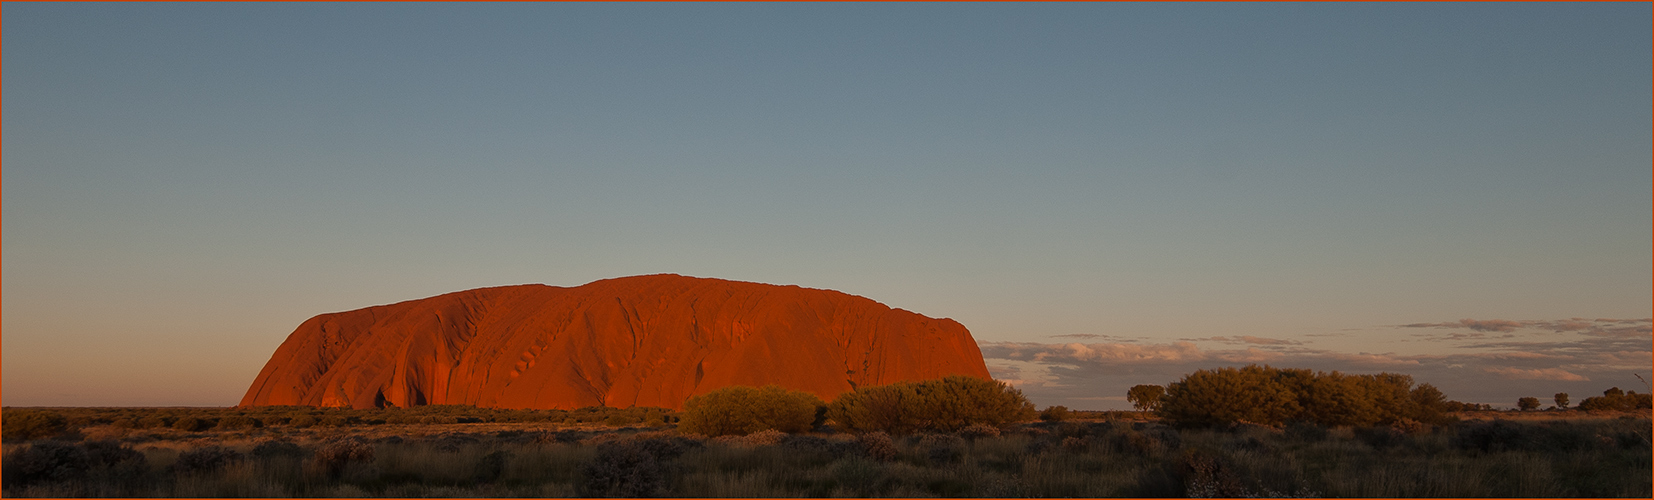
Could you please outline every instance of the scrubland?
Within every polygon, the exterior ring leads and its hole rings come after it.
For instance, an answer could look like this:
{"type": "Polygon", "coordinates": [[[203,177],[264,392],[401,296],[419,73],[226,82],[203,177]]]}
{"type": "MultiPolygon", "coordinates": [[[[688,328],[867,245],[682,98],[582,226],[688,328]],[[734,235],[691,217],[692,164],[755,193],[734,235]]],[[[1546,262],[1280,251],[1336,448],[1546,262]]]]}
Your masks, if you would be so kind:
{"type": "MultiPolygon", "coordinates": [[[[1649,412],[1566,413],[1580,418],[1509,420],[1500,412],[1474,412],[1446,425],[1324,427],[1299,421],[1277,426],[1244,424],[1178,429],[1131,412],[1077,414],[1075,420],[967,426],[951,432],[839,432],[831,422],[792,434],[771,430],[713,438],[683,432],[671,411],[644,409],[549,413],[452,408],[413,410],[129,409],[64,410],[62,425],[28,437],[6,432],[3,494],[7,497],[562,497],[591,496],[770,497],[1651,497],[1649,412]]],[[[41,410],[7,409],[7,427],[21,413],[41,410]]]]}

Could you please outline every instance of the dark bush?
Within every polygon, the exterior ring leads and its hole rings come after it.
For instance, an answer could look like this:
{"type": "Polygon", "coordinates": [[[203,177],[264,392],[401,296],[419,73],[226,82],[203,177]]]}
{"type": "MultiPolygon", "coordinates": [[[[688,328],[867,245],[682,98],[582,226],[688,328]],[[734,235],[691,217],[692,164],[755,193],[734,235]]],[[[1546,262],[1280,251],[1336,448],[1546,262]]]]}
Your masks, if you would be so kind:
{"type": "Polygon", "coordinates": [[[880,461],[889,461],[894,459],[898,451],[894,441],[889,435],[883,432],[871,432],[859,436],[858,441],[864,453],[870,458],[880,461]]]}
{"type": "Polygon", "coordinates": [[[195,417],[184,417],[177,420],[172,424],[172,428],[177,430],[189,432],[196,432],[205,430],[211,427],[214,423],[195,417]]]}
{"type": "Polygon", "coordinates": [[[297,444],[289,441],[277,440],[267,440],[259,443],[251,450],[251,455],[256,458],[264,459],[268,459],[280,457],[301,457],[306,454],[305,450],[297,444]]]}
{"type": "Polygon", "coordinates": [[[1038,417],[1041,421],[1054,422],[1060,422],[1072,418],[1069,409],[1064,406],[1050,406],[1040,412],[1038,417]]]}
{"type": "Polygon", "coordinates": [[[375,457],[373,445],[357,437],[352,436],[347,438],[334,440],[322,445],[314,453],[311,467],[330,478],[338,478],[351,463],[370,463],[374,461],[375,457]]]}
{"type": "Polygon", "coordinates": [[[465,447],[479,444],[480,440],[472,436],[464,434],[447,434],[436,439],[434,443],[434,448],[440,451],[449,452],[456,452],[465,447]]]}
{"type": "Polygon", "coordinates": [[[148,463],[145,455],[117,441],[107,440],[105,441],[89,441],[81,444],[85,451],[89,465],[96,467],[111,467],[133,462],[141,464],[148,463]]]}
{"type": "Polygon", "coordinates": [[[1385,450],[1403,443],[1407,439],[1405,434],[1391,427],[1364,427],[1354,429],[1354,435],[1360,441],[1378,450],[1385,450]]]}
{"type": "Polygon", "coordinates": [[[241,430],[254,428],[259,426],[259,422],[253,418],[241,415],[224,417],[220,419],[215,428],[219,430],[241,430]]]}
{"type": "Polygon", "coordinates": [[[584,497],[651,497],[663,493],[666,485],[666,470],[657,457],[634,443],[607,443],[599,446],[596,455],[581,467],[577,489],[584,497]]]}
{"type": "Polygon", "coordinates": [[[636,422],[632,419],[622,414],[614,414],[606,418],[603,423],[608,426],[615,427],[620,427],[630,425],[636,422]]]}
{"type": "Polygon", "coordinates": [[[170,427],[169,421],[165,418],[160,416],[150,416],[137,420],[137,428],[149,429],[170,427]]]}
{"type": "Polygon", "coordinates": [[[1329,435],[1328,429],[1313,422],[1298,420],[1287,422],[1283,430],[1284,435],[1290,439],[1305,442],[1317,442],[1325,440],[1329,435]]]}
{"type": "Polygon", "coordinates": [[[1424,434],[1430,430],[1430,426],[1421,422],[1410,419],[1404,418],[1391,423],[1390,428],[1402,434],[1409,435],[1413,435],[1424,434]]]}
{"type": "Polygon", "coordinates": [[[343,415],[328,415],[319,420],[316,424],[328,427],[347,427],[357,420],[343,415]]]}
{"type": "Polygon", "coordinates": [[[860,448],[855,441],[829,439],[817,436],[807,435],[789,435],[781,439],[779,444],[787,449],[805,453],[815,453],[824,455],[828,457],[835,457],[858,453],[860,448]]]}
{"type": "Polygon", "coordinates": [[[73,445],[49,441],[43,441],[19,448],[3,456],[4,470],[4,482],[7,487],[21,487],[35,484],[67,481],[81,478],[85,475],[91,464],[85,450],[73,445]]]}
{"type": "Polygon", "coordinates": [[[1179,466],[1185,489],[1185,495],[1190,498],[1242,498],[1259,496],[1246,489],[1231,465],[1217,456],[1196,451],[1185,452],[1179,461],[1179,466]]]}
{"type": "Polygon", "coordinates": [[[1086,437],[1091,435],[1093,430],[1091,425],[1079,422],[1065,422],[1055,427],[1053,434],[1059,437],[1086,437]]]}
{"type": "Polygon", "coordinates": [[[1495,452],[1510,449],[1525,449],[1530,445],[1531,437],[1522,425],[1503,420],[1494,420],[1490,421],[1466,423],[1459,426],[1452,440],[1453,445],[1460,449],[1484,452],[1495,452]]]}
{"type": "Polygon", "coordinates": [[[670,460],[675,459],[687,452],[705,446],[702,442],[696,440],[672,436],[657,436],[655,437],[631,440],[635,445],[660,460],[670,460]]]}
{"type": "Polygon", "coordinates": [[[1157,438],[1156,434],[1128,429],[1108,435],[1108,445],[1117,452],[1130,453],[1145,456],[1164,451],[1170,448],[1165,442],[1157,438]]]}
{"type": "Polygon", "coordinates": [[[827,416],[845,429],[864,432],[875,431],[906,433],[922,431],[950,433],[971,425],[981,424],[999,427],[1035,418],[1034,404],[1028,402],[1020,391],[1001,382],[965,376],[950,376],[943,379],[900,383],[883,386],[859,388],[852,392],[840,395],[829,407],[827,416]]]}
{"type": "Polygon", "coordinates": [[[145,455],[116,441],[90,441],[80,445],[86,452],[88,463],[94,471],[102,470],[103,478],[119,481],[129,481],[142,477],[148,470],[148,461],[145,455]]]}
{"type": "Polygon", "coordinates": [[[1001,434],[1001,430],[997,427],[984,424],[974,424],[958,430],[957,435],[965,439],[973,441],[986,438],[997,437],[1001,434]]]}
{"type": "Polygon", "coordinates": [[[212,472],[234,463],[242,461],[244,457],[240,452],[219,446],[207,446],[181,452],[172,467],[174,471],[183,474],[212,472]]]}
{"type": "Polygon", "coordinates": [[[785,389],[775,385],[761,387],[731,386],[690,398],[686,403],[680,417],[679,429],[684,432],[709,436],[744,435],[770,429],[791,433],[808,432],[816,419],[818,408],[824,405],[819,398],[810,393],[785,389]]]}
{"type": "Polygon", "coordinates": [[[68,422],[66,418],[54,412],[35,410],[6,410],[0,417],[0,434],[6,441],[42,439],[58,436],[66,431],[68,427],[68,422]]]}
{"type": "Polygon", "coordinates": [[[964,454],[966,443],[962,438],[956,436],[944,434],[928,434],[919,440],[918,445],[926,454],[932,464],[946,464],[958,461],[964,454]]]}
{"type": "Polygon", "coordinates": [[[1089,437],[1080,437],[1072,436],[1064,438],[1061,443],[1061,447],[1065,450],[1075,453],[1083,453],[1089,451],[1091,445],[1091,441],[1089,437]]]}
{"type": "Polygon", "coordinates": [[[474,476],[477,481],[487,483],[496,481],[502,476],[506,469],[507,462],[510,457],[510,453],[503,450],[499,450],[490,453],[482,457],[477,464],[474,476]]]}

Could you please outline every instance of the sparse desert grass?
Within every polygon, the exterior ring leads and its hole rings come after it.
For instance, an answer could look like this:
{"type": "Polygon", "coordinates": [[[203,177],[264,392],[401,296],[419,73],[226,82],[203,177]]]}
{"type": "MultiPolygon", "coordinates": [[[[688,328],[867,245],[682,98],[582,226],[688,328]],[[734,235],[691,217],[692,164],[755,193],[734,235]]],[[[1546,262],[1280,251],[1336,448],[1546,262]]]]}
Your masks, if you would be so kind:
{"type": "Polygon", "coordinates": [[[390,424],[301,428],[279,425],[188,432],[172,428],[134,429],[110,441],[87,441],[84,436],[118,434],[92,426],[60,439],[11,442],[4,445],[4,497],[565,497],[588,495],[649,495],[687,497],[1180,497],[1184,496],[1369,497],[1651,497],[1650,421],[1645,413],[1561,420],[1471,421],[1407,432],[1391,428],[1322,428],[1298,423],[1282,429],[1245,425],[1217,429],[1177,430],[1147,420],[1028,422],[992,433],[977,428],[953,434],[859,435],[827,431],[787,435],[777,433],[718,439],[679,434],[673,427],[570,428],[557,423],[390,424]]]}

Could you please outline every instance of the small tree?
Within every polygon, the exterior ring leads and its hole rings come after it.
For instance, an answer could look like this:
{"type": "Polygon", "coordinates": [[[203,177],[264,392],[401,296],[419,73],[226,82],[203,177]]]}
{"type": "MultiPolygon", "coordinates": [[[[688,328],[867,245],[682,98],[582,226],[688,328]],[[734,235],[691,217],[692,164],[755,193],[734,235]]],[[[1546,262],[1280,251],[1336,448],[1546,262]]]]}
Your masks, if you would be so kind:
{"type": "Polygon", "coordinates": [[[1132,402],[1135,408],[1140,411],[1151,411],[1158,410],[1161,405],[1161,399],[1165,392],[1165,388],[1158,385],[1152,385],[1142,384],[1131,387],[1128,391],[1127,397],[1128,401],[1132,402]]]}
{"type": "Polygon", "coordinates": [[[1537,397],[1523,397],[1519,399],[1517,406],[1523,411],[1531,411],[1537,409],[1541,405],[1537,397]]]}
{"type": "Polygon", "coordinates": [[[1558,409],[1567,409],[1570,402],[1569,395],[1566,393],[1556,393],[1554,396],[1554,401],[1558,409]]]}

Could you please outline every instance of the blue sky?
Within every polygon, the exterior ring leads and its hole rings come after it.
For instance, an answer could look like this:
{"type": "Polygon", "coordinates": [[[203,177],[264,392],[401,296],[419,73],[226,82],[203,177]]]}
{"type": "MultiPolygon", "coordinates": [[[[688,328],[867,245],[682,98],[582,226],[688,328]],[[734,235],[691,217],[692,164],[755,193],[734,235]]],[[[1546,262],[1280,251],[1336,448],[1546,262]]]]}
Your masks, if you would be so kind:
{"type": "Polygon", "coordinates": [[[1651,13],[1649,4],[7,4],[3,24],[4,405],[233,405],[284,336],[309,316],[496,284],[535,283],[570,286],[610,277],[663,272],[834,289],[965,324],[984,345],[996,377],[1018,381],[1041,406],[1119,407],[1130,384],[1168,382],[1194,368],[1253,361],[1357,371],[1412,371],[1457,399],[1509,405],[1521,396],[1635,387],[1651,366],[1651,13]],[[1095,354],[1132,352],[1143,366],[1095,354]],[[1478,330],[1460,320],[1513,322],[1478,330]]]}

